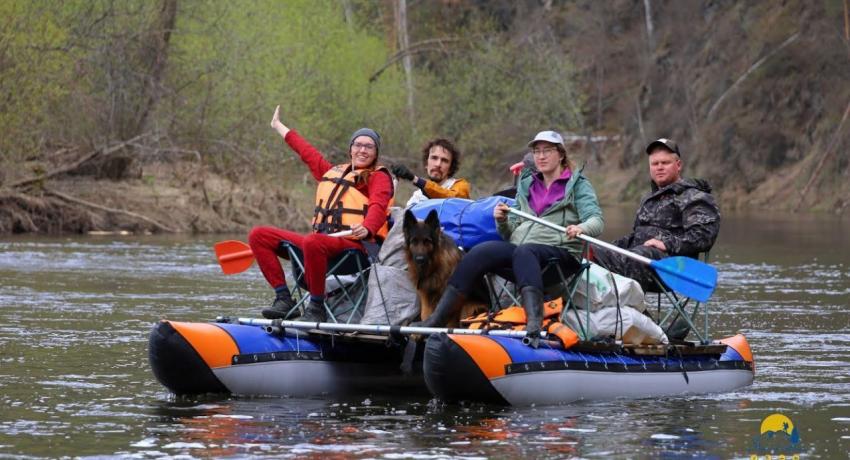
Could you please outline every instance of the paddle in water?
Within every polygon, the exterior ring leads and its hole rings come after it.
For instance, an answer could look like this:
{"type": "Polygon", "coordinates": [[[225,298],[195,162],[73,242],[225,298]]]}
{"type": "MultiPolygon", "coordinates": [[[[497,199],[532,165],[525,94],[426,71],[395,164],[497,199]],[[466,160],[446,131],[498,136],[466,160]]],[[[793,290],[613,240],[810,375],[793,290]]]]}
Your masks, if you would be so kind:
{"type": "MultiPolygon", "coordinates": [[[[214,247],[217,259],[224,274],[228,275],[233,274],[240,273],[248,269],[253,263],[255,259],[252,251],[249,245],[241,241],[235,240],[227,240],[215,244],[214,247]]],[[[352,235],[352,230],[338,232],[329,234],[329,236],[342,237],[352,235]]]]}
{"type": "MultiPolygon", "coordinates": [[[[717,272],[714,267],[689,257],[679,256],[668,257],[660,260],[653,260],[609,243],[581,234],[578,238],[593,244],[618,253],[642,263],[648,265],[655,270],[662,282],[672,290],[701,302],[708,301],[716,287],[717,279],[717,272]]],[[[509,207],[509,212],[561,232],[565,232],[565,227],[556,224],[527,213],[509,207]]]]}

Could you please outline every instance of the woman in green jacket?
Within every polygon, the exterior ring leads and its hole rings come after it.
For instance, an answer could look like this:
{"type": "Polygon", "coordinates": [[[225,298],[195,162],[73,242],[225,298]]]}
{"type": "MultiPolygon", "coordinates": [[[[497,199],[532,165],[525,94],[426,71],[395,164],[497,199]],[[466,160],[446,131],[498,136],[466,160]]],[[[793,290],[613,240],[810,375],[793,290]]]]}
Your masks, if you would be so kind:
{"type": "Polygon", "coordinates": [[[485,273],[494,273],[515,283],[520,290],[522,303],[526,312],[528,336],[533,339],[539,336],[543,312],[543,287],[542,270],[549,260],[557,259],[565,275],[577,273],[580,269],[582,245],[576,238],[580,233],[595,237],[602,233],[604,222],[595,192],[588,179],[576,170],[567,153],[563,138],[556,131],[542,131],[528,144],[533,155],[536,171],[529,168],[523,170],[518,181],[515,208],[567,228],[563,233],[508,213],[508,205],[500,204],[494,210],[494,218],[504,241],[489,241],[476,246],[464,257],[454,271],[433,314],[418,325],[428,327],[442,326],[457,312],[469,296],[480,284],[485,273]]]}

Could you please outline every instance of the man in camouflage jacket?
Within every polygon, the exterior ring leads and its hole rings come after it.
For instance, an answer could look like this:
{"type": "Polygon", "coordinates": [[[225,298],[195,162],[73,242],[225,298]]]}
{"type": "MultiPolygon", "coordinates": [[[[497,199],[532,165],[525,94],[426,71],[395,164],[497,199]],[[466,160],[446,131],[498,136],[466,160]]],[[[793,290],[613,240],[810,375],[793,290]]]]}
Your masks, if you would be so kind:
{"type": "MultiPolygon", "coordinates": [[[[678,146],[671,140],[662,138],[650,143],[646,150],[649,158],[650,175],[652,180],[651,191],[643,197],[635,218],[632,232],[614,241],[614,245],[655,260],[673,256],[697,257],[700,252],[708,251],[713,245],[719,232],[720,220],[719,209],[712,195],[710,185],[703,180],[681,178],[682,161],[678,146]]],[[[635,279],[647,290],[658,291],[649,266],[614,252],[594,247],[593,252],[594,262],[614,272],[635,279]]]]}

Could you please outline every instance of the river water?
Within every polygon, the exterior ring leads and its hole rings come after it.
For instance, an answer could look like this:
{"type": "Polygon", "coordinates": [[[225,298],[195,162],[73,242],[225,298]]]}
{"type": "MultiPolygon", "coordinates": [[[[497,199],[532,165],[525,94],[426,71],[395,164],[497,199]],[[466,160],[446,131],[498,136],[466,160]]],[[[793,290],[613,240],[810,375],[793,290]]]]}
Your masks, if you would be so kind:
{"type": "MultiPolygon", "coordinates": [[[[445,405],[426,397],[406,399],[369,394],[343,399],[309,399],[232,397],[174,398],[154,379],[147,361],[147,339],[152,325],[160,318],[205,322],[220,314],[254,316],[271,298],[256,267],[241,275],[221,276],[210,246],[220,237],[75,237],[59,238],[5,237],[0,245],[0,458],[89,457],[207,457],[420,458],[750,458],[763,418],[775,413],[786,415],[800,431],[800,458],[850,458],[850,221],[827,217],[744,214],[727,215],[710,261],[720,272],[719,286],[711,302],[713,338],[740,333],[747,335],[756,359],[755,383],[734,393],[605,402],[587,402],[556,407],[505,408],[477,404],[445,405]]],[[[629,212],[607,211],[606,238],[617,236],[630,225],[629,212]]]]}

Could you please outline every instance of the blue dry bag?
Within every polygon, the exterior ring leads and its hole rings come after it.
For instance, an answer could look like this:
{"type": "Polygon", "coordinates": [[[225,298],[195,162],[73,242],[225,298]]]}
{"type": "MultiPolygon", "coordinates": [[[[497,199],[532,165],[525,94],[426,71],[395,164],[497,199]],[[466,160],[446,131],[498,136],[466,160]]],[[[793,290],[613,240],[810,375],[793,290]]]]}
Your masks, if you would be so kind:
{"type": "Polygon", "coordinates": [[[421,220],[425,219],[431,210],[436,210],[443,230],[449,236],[465,251],[469,251],[473,246],[486,241],[502,239],[497,230],[493,214],[493,210],[498,202],[503,202],[511,206],[515,200],[501,196],[492,196],[476,200],[455,198],[441,199],[431,199],[420,202],[410,209],[415,216],[421,220]]]}

